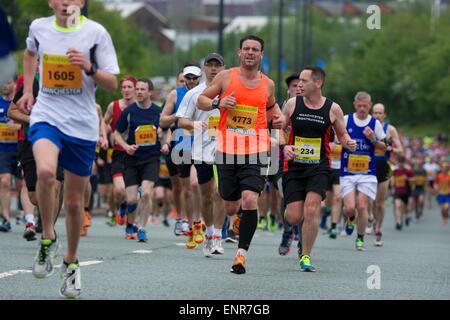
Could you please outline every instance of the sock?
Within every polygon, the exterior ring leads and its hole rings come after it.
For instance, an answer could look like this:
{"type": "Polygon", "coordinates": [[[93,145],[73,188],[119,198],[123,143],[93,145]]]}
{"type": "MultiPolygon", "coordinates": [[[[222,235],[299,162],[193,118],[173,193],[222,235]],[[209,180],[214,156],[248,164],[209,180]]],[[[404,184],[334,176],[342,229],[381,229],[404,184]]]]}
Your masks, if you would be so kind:
{"type": "Polygon", "coordinates": [[[324,212],[324,214],[327,218],[331,213],[331,208],[329,207],[325,207],[324,212]]]}
{"type": "Polygon", "coordinates": [[[357,237],[357,239],[359,239],[363,241],[364,241],[364,235],[362,235],[358,234],[357,237]]]}
{"type": "Polygon", "coordinates": [[[259,217],[259,222],[263,221],[261,220],[266,220],[266,217],[259,217]]]}
{"type": "Polygon", "coordinates": [[[34,215],[32,214],[27,214],[25,215],[26,223],[33,223],[34,225],[34,215]]]}
{"type": "Polygon", "coordinates": [[[257,209],[253,210],[242,210],[242,216],[240,222],[239,243],[238,248],[241,249],[248,250],[252,239],[256,230],[258,221],[257,216],[257,209]]]}
{"type": "Polygon", "coordinates": [[[246,258],[247,250],[239,248],[237,252],[238,253],[245,258],[246,258]]]}
{"type": "Polygon", "coordinates": [[[337,223],[332,223],[331,226],[332,229],[336,229],[337,225],[337,223]]]}
{"type": "Polygon", "coordinates": [[[89,207],[84,207],[84,211],[87,212],[85,211],[89,211],[89,207]]]}
{"type": "Polygon", "coordinates": [[[350,222],[353,222],[355,220],[355,216],[353,216],[349,218],[350,222]]]}
{"type": "Polygon", "coordinates": [[[215,231],[214,226],[207,226],[206,229],[206,236],[210,238],[211,237],[213,236],[214,232],[215,231]]]}

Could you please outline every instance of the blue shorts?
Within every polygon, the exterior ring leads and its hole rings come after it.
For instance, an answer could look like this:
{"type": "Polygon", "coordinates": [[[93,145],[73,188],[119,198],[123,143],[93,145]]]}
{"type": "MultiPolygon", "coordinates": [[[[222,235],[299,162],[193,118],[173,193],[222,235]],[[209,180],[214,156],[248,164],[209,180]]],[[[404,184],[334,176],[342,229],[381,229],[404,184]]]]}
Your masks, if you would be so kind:
{"type": "Polygon", "coordinates": [[[21,179],[20,171],[18,167],[18,153],[0,152],[0,174],[11,174],[15,176],[20,179],[21,179]]]}
{"type": "Polygon", "coordinates": [[[38,122],[30,127],[28,137],[33,145],[40,139],[48,139],[57,146],[60,152],[59,157],[59,164],[61,167],[78,176],[83,177],[91,176],[93,163],[95,159],[96,142],[74,138],[63,133],[56,127],[44,122],[38,122]]]}
{"type": "Polygon", "coordinates": [[[439,194],[437,197],[437,201],[439,205],[442,205],[446,203],[450,204],[450,194],[439,194]]]}

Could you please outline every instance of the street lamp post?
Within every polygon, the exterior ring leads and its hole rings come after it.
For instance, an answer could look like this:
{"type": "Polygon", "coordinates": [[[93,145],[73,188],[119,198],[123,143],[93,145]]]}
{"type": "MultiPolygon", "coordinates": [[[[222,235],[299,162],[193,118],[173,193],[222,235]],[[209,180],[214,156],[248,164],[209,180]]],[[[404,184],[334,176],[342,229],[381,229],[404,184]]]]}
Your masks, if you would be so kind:
{"type": "Polygon", "coordinates": [[[224,41],[223,37],[224,21],[224,0],[220,0],[219,13],[219,30],[218,49],[218,53],[222,55],[223,57],[224,53],[224,41]]]}
{"type": "Polygon", "coordinates": [[[277,65],[278,74],[277,77],[277,101],[281,101],[282,99],[282,94],[281,96],[282,88],[282,68],[281,61],[282,63],[283,45],[283,12],[284,2],[285,1],[281,0],[279,2],[279,9],[278,30],[278,44],[277,65]]]}

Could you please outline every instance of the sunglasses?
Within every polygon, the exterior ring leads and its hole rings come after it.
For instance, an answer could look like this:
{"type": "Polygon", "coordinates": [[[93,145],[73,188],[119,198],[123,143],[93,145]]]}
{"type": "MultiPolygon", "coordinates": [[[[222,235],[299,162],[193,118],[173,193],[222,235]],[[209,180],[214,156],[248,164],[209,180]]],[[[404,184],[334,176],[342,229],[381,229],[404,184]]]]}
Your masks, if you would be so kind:
{"type": "Polygon", "coordinates": [[[201,77],[195,76],[185,76],[185,79],[188,80],[194,81],[200,78],[201,77]]]}

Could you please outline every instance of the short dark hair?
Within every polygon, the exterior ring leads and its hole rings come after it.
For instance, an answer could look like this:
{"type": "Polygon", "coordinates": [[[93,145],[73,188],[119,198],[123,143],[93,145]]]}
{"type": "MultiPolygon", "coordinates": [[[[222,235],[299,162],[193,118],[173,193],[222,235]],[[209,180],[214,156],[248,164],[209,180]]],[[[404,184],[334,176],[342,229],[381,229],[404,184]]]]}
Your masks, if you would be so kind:
{"type": "Polygon", "coordinates": [[[305,66],[302,71],[306,70],[310,70],[312,72],[311,76],[313,79],[314,80],[322,80],[322,87],[324,86],[325,82],[326,75],[325,71],[321,68],[317,66],[305,66]]]}
{"type": "Polygon", "coordinates": [[[264,40],[257,36],[253,35],[248,35],[240,40],[240,49],[242,49],[243,45],[244,42],[248,40],[253,40],[258,41],[261,45],[261,51],[264,51],[264,40]]]}
{"type": "Polygon", "coordinates": [[[149,91],[153,91],[154,90],[154,86],[152,81],[150,79],[146,78],[141,78],[137,80],[137,82],[141,82],[149,84],[148,85],[149,91]]]}

